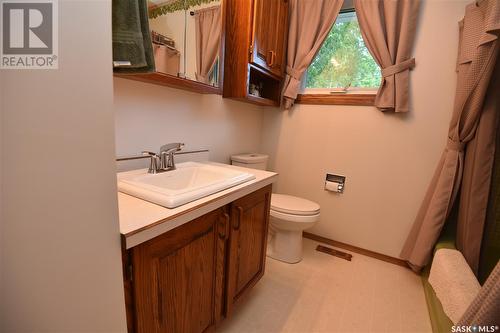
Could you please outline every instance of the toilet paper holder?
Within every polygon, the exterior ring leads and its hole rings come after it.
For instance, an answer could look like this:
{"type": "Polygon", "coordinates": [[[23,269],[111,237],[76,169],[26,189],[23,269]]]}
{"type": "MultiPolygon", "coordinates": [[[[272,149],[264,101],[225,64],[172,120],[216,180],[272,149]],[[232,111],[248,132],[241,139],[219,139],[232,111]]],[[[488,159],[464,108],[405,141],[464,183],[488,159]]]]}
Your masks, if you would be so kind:
{"type": "Polygon", "coordinates": [[[345,181],[346,177],[344,176],[326,173],[325,186],[325,190],[339,193],[343,193],[345,185],[345,181]]]}

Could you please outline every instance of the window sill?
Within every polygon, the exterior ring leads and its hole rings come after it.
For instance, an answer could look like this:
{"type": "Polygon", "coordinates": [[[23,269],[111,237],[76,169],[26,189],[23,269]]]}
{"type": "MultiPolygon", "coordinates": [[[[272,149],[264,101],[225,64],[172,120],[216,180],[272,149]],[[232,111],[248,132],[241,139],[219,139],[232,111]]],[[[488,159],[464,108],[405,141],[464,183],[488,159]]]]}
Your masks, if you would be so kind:
{"type": "Polygon", "coordinates": [[[349,93],[345,94],[299,94],[294,102],[300,104],[325,105],[341,105],[364,106],[374,106],[375,99],[376,95],[375,93],[349,93]]]}

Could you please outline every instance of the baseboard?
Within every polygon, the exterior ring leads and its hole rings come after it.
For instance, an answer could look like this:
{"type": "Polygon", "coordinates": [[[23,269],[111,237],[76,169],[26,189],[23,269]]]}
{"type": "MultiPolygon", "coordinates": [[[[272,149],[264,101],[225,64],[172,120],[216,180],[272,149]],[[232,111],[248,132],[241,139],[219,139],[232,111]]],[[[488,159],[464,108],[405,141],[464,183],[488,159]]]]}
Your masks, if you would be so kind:
{"type": "Polygon", "coordinates": [[[408,268],[407,262],[401,259],[382,254],[376,252],[361,248],[348,244],[337,241],[324,237],[310,233],[304,231],[303,237],[339,248],[367,256],[390,263],[400,266],[408,268]]]}

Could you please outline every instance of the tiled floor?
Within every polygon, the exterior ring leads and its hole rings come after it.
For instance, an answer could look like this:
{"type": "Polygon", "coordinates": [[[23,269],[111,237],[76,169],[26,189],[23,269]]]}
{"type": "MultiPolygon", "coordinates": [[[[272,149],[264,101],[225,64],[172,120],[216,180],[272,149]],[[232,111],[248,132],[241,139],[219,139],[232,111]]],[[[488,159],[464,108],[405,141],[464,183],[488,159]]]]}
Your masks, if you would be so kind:
{"type": "Polygon", "coordinates": [[[304,258],[300,263],[290,265],[268,258],[265,275],[246,298],[236,307],[232,318],[225,321],[218,332],[229,333],[257,332],[261,333],[286,332],[308,333],[313,332],[432,332],[430,324],[420,277],[405,268],[354,253],[351,262],[315,251],[317,243],[310,240],[304,240],[304,258]]]}

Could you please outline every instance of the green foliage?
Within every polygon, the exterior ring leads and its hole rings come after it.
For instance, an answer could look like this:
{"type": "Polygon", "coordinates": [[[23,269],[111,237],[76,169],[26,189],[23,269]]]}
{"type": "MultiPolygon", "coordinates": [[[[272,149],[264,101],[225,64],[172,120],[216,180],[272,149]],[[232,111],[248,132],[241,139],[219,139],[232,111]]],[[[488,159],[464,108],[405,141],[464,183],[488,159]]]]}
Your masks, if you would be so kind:
{"type": "Polygon", "coordinates": [[[167,4],[159,6],[160,7],[155,7],[149,10],[149,18],[152,19],[156,18],[159,16],[181,10],[187,10],[192,7],[207,3],[213,2],[218,0],[176,0],[178,1],[171,2],[167,4]]]}
{"type": "Polygon", "coordinates": [[[357,19],[349,20],[341,20],[335,23],[324,42],[318,53],[308,69],[306,83],[306,88],[340,88],[348,86],[350,83],[352,87],[379,87],[381,78],[380,69],[374,60],[364,44],[357,19]]]}

